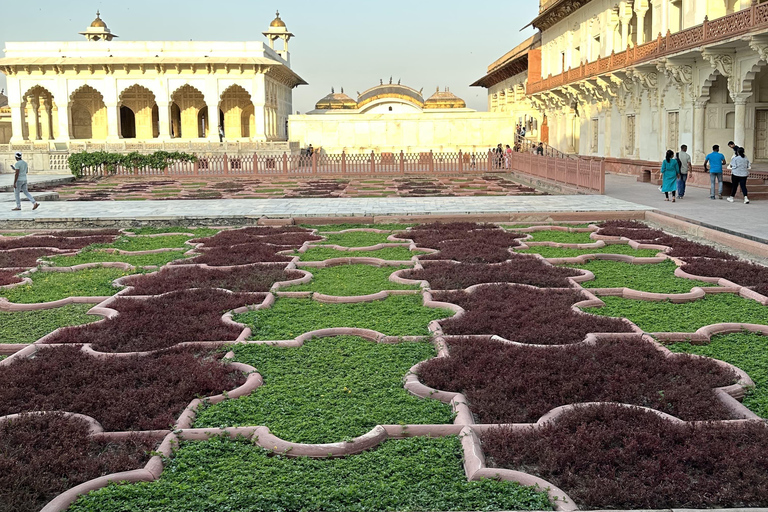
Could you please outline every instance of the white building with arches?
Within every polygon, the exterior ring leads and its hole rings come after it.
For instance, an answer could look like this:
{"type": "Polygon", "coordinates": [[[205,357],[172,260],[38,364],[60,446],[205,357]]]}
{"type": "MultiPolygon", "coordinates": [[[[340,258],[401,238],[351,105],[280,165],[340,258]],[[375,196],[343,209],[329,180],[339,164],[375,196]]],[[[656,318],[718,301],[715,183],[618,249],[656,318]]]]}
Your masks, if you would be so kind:
{"type": "Polygon", "coordinates": [[[4,58],[0,59],[0,69],[7,77],[12,132],[9,144],[34,149],[77,145],[78,141],[107,144],[128,141],[135,147],[158,148],[157,141],[171,147],[174,141],[220,142],[220,127],[226,142],[257,143],[288,140],[287,121],[292,109],[292,89],[307,82],[291,70],[288,40],[293,37],[278,14],[265,33],[270,42],[223,42],[119,41],[99,15],[83,34],[87,40],[76,42],[58,42],[6,43],[4,58]],[[284,41],[281,51],[274,48],[277,39],[284,41]]]}

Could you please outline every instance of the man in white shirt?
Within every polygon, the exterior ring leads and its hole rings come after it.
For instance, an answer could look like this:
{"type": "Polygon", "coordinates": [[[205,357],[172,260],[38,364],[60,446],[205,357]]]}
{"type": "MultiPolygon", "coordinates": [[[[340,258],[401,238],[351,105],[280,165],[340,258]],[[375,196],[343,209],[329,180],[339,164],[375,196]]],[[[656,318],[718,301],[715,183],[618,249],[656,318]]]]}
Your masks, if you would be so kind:
{"type": "Polygon", "coordinates": [[[677,156],[679,163],[679,170],[680,176],[678,180],[678,198],[682,199],[684,197],[686,189],[686,184],[689,171],[692,171],[691,157],[687,152],[687,145],[682,145],[677,156]]]}
{"type": "Polygon", "coordinates": [[[33,205],[33,210],[38,208],[39,204],[28,191],[28,180],[27,182],[28,164],[22,158],[22,154],[18,151],[15,155],[16,163],[10,167],[15,170],[14,183],[14,190],[16,205],[11,211],[20,211],[21,209],[20,193],[23,192],[27,198],[33,205]]]}

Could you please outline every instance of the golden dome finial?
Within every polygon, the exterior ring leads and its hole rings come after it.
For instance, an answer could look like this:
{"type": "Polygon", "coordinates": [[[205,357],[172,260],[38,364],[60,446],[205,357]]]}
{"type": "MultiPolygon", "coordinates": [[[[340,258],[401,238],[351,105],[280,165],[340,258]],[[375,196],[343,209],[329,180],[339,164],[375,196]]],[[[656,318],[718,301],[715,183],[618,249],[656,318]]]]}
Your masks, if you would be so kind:
{"type": "Polygon", "coordinates": [[[272,22],[269,27],[285,28],[286,26],[284,22],[280,17],[279,11],[276,11],[276,17],[272,22]]]}

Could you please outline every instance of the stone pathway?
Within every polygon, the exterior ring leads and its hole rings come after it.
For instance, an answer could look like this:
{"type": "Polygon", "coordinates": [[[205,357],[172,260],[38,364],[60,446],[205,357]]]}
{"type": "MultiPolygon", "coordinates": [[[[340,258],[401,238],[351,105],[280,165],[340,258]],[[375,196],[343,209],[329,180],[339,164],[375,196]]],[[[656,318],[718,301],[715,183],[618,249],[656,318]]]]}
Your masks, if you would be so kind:
{"type": "MultiPolygon", "coordinates": [[[[74,176],[70,175],[54,174],[30,174],[28,176],[28,183],[36,188],[43,187],[51,187],[67,183],[74,181],[74,176]]],[[[13,192],[13,184],[14,174],[4,173],[0,173],[0,192],[13,192]]]]}
{"type": "Polygon", "coordinates": [[[63,219],[72,220],[118,220],[122,219],[155,220],[191,218],[232,218],[241,217],[256,218],[266,216],[272,218],[340,216],[411,215],[437,214],[442,215],[531,213],[540,212],[573,212],[628,211],[649,210],[653,208],[605,196],[517,196],[483,197],[368,198],[243,199],[213,200],[119,201],[108,201],[46,202],[36,211],[32,212],[28,203],[22,204],[23,212],[12,212],[9,208],[0,210],[0,221],[23,220],[33,219],[38,221],[63,219]]]}

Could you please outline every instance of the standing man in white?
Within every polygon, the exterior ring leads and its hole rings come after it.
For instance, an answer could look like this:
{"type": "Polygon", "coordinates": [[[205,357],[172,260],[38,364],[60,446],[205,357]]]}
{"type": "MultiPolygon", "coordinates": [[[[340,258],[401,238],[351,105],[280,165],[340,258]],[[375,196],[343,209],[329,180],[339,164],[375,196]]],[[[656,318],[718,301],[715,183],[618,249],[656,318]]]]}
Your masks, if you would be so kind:
{"type": "Polygon", "coordinates": [[[28,191],[28,183],[27,179],[28,169],[28,164],[22,158],[22,154],[19,152],[15,153],[16,164],[10,167],[15,170],[14,185],[14,191],[16,203],[16,207],[11,210],[14,211],[20,211],[21,209],[20,193],[23,192],[28,199],[33,205],[33,210],[38,208],[39,204],[28,191]]]}

